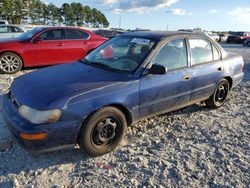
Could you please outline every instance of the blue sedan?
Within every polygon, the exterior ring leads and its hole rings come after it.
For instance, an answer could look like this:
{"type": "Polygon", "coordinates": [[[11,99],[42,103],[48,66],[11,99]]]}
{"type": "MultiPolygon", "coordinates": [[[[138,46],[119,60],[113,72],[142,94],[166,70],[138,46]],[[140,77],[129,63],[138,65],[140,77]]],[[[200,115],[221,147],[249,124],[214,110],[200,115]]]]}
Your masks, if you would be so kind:
{"type": "Polygon", "coordinates": [[[244,64],[241,55],[228,53],[208,36],[198,33],[172,32],[135,32],[127,33],[111,39],[100,46],[83,59],[72,63],[41,69],[16,78],[9,91],[2,97],[3,113],[11,130],[16,137],[27,149],[47,151],[78,145],[88,154],[92,156],[99,156],[109,152],[116,148],[124,137],[127,127],[144,118],[182,108],[202,101],[211,108],[219,108],[225,103],[229,92],[233,87],[240,83],[244,76],[243,69],[244,64]]]}

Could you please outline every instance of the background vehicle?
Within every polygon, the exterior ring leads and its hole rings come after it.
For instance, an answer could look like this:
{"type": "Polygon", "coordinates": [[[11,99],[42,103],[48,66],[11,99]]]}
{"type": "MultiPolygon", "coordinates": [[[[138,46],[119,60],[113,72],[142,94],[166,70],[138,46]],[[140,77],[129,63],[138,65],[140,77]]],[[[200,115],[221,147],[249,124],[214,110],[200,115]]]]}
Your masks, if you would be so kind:
{"type": "Polygon", "coordinates": [[[99,29],[97,30],[93,30],[94,33],[100,36],[107,38],[112,38],[119,35],[124,33],[126,31],[120,30],[103,29],[99,29]]]}
{"type": "Polygon", "coordinates": [[[24,30],[21,28],[17,26],[13,25],[0,25],[0,38],[14,38],[20,36],[23,32],[24,34],[24,30]]]}
{"type": "Polygon", "coordinates": [[[222,42],[226,42],[228,37],[228,34],[219,34],[219,41],[222,42]]]}
{"type": "Polygon", "coordinates": [[[232,32],[230,36],[228,36],[227,41],[227,43],[238,43],[242,44],[244,41],[245,40],[249,38],[250,38],[250,32],[232,32]]]}
{"type": "Polygon", "coordinates": [[[217,42],[218,42],[220,38],[217,34],[210,32],[206,32],[211,38],[217,42]]]}
{"type": "Polygon", "coordinates": [[[54,148],[60,146],[71,146],[77,143],[91,156],[98,156],[109,152],[116,148],[125,135],[127,127],[143,118],[178,109],[203,101],[211,108],[219,108],[225,103],[231,88],[240,83],[244,76],[243,69],[244,64],[243,59],[240,55],[228,53],[213,40],[205,34],[176,32],[131,32],[111,39],[100,46],[83,59],[72,64],[68,64],[46,68],[24,75],[14,81],[9,92],[2,99],[3,106],[2,111],[12,131],[24,146],[32,150],[41,150],[54,148]],[[107,55],[106,50],[113,53],[107,55]]]}
{"type": "Polygon", "coordinates": [[[250,38],[246,39],[243,43],[243,47],[244,46],[250,47],[250,38]]]}
{"type": "Polygon", "coordinates": [[[23,67],[43,66],[52,65],[71,62],[83,58],[87,54],[98,46],[106,40],[106,39],[99,36],[88,30],[86,30],[76,27],[37,27],[21,35],[15,39],[6,39],[0,41],[0,71],[4,73],[12,74],[18,71],[23,67]]]}
{"type": "Polygon", "coordinates": [[[0,20],[0,25],[3,25],[1,24],[6,25],[8,24],[8,21],[6,20],[0,20]]]}

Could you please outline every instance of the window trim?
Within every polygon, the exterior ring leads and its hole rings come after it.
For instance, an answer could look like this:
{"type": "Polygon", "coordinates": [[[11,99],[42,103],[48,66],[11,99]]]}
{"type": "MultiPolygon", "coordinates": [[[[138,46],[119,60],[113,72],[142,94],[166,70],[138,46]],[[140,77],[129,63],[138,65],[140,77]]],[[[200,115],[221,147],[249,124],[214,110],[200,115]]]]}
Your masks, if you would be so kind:
{"type": "Polygon", "coordinates": [[[90,34],[88,32],[80,30],[81,29],[75,29],[67,28],[65,29],[64,30],[64,34],[65,34],[64,38],[66,39],[63,39],[67,41],[71,41],[84,40],[89,40],[90,38],[90,34]],[[89,35],[88,36],[86,39],[67,39],[66,30],[75,30],[79,31],[83,33],[83,32],[89,35]]]}
{"type": "MultiPolygon", "coordinates": [[[[173,40],[182,39],[184,42],[185,47],[186,45],[186,53],[187,59],[186,66],[172,69],[168,69],[167,67],[164,68],[167,68],[167,72],[176,71],[183,69],[184,69],[188,68],[190,64],[190,60],[188,44],[186,38],[187,40],[186,36],[177,36],[169,38],[168,38],[161,43],[157,48],[157,49],[154,53],[150,60],[150,63],[148,64],[152,64],[153,59],[157,56],[161,49],[169,42],[173,40]]],[[[148,66],[149,65],[145,66],[148,67],[148,66]]]]}

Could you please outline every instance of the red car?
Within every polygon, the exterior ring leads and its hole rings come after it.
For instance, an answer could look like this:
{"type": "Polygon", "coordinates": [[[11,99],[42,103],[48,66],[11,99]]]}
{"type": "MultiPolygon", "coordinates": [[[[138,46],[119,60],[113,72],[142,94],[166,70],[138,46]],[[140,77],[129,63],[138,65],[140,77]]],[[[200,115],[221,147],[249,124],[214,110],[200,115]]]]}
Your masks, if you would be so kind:
{"type": "Polygon", "coordinates": [[[24,67],[44,66],[51,65],[66,63],[74,61],[81,59],[87,55],[88,53],[107,40],[107,39],[95,34],[91,31],[76,27],[37,27],[25,33],[14,39],[0,39],[0,71],[3,73],[11,74],[15,73],[24,67]]]}

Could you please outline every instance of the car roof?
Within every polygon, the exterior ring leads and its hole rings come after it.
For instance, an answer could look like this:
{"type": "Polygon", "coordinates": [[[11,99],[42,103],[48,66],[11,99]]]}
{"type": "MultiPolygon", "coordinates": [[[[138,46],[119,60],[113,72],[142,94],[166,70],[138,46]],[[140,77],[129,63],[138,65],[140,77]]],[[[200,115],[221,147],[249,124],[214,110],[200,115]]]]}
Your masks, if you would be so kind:
{"type": "Polygon", "coordinates": [[[20,26],[9,24],[0,24],[0,27],[5,26],[17,27],[21,27],[20,26]]]}
{"type": "Polygon", "coordinates": [[[37,28],[48,29],[77,29],[88,30],[81,27],[73,26],[42,26],[37,28]]]}
{"type": "Polygon", "coordinates": [[[134,32],[130,32],[122,34],[122,36],[126,36],[141,37],[150,38],[158,40],[160,40],[167,37],[182,35],[187,35],[204,36],[204,34],[199,32],[191,32],[175,31],[136,31],[134,32]]]}

